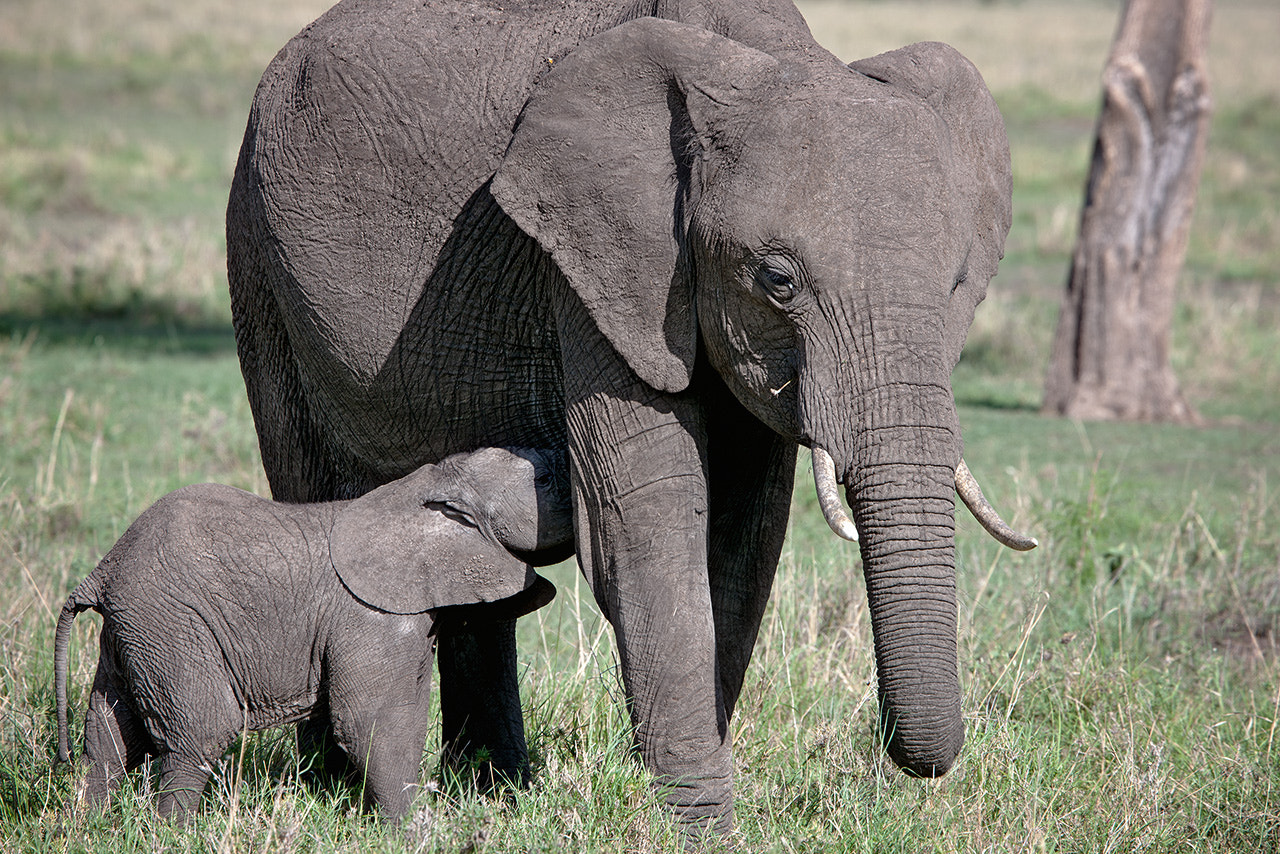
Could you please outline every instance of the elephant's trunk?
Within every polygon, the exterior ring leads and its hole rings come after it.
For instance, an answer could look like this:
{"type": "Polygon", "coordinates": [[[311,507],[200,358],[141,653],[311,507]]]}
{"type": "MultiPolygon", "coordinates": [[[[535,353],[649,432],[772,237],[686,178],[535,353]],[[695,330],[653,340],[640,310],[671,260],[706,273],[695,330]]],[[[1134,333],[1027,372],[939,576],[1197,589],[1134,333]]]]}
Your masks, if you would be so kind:
{"type": "Polygon", "coordinates": [[[955,548],[955,498],[958,488],[982,523],[1008,545],[1023,541],[992,512],[961,468],[963,484],[957,485],[957,469],[962,466],[960,432],[948,376],[929,366],[945,364],[945,359],[929,359],[935,330],[905,307],[863,322],[875,327],[877,347],[858,361],[842,361],[818,346],[806,351],[806,370],[801,372],[800,419],[814,451],[815,483],[827,523],[841,536],[858,535],[874,636],[883,744],[892,759],[908,773],[929,778],[946,773],[954,763],[964,740],[958,671],[955,548]],[[843,483],[852,519],[842,509],[834,483],[843,483]],[[847,408],[833,404],[832,388],[848,393],[847,408]]]}
{"type": "MultiPolygon", "coordinates": [[[[812,445],[831,454],[815,453],[816,467],[832,460],[856,524],[874,636],[883,745],[892,759],[909,774],[932,777],[948,772],[964,741],[958,672],[955,561],[955,470],[960,458],[960,432],[949,385],[944,379],[913,380],[864,384],[851,405],[850,429],[823,418],[811,429],[812,445]]],[[[805,411],[828,416],[816,403],[805,411]]]]}
{"type": "Polygon", "coordinates": [[[882,463],[861,468],[849,478],[847,493],[862,535],[860,543],[873,631],[878,680],[882,740],[891,758],[909,774],[931,777],[947,773],[964,742],[957,657],[957,613],[955,579],[953,469],[944,463],[903,465],[882,463]]]}

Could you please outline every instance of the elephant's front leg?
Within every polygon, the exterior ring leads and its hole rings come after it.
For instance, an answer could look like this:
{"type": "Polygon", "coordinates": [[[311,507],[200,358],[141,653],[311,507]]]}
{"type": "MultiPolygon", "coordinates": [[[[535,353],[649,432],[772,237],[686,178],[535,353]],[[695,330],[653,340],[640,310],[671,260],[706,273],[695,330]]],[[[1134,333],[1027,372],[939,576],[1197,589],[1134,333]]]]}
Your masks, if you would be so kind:
{"type": "Polygon", "coordinates": [[[440,697],[445,764],[484,791],[506,782],[522,787],[528,783],[528,757],[519,692],[516,653],[515,620],[468,624],[443,618],[440,626],[437,658],[440,674],[440,697]]]}
{"type": "Polygon", "coordinates": [[[704,457],[699,446],[704,433],[700,407],[690,396],[662,395],[636,384],[620,394],[603,373],[577,387],[567,382],[567,405],[579,542],[579,561],[599,603],[614,628],[637,748],[678,819],[695,827],[725,830],[732,826],[732,758],[725,709],[719,693],[714,628],[707,571],[707,488],[704,457]]]}

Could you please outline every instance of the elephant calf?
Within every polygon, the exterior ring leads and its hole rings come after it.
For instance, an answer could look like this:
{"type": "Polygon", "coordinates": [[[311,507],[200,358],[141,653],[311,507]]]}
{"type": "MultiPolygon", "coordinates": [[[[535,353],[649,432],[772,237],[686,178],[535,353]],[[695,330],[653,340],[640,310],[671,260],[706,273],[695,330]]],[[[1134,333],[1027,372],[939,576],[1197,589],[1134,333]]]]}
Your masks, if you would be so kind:
{"type": "Polygon", "coordinates": [[[103,616],[98,666],[88,707],[84,736],[85,795],[91,804],[102,804],[121,776],[151,755],[160,759],[158,810],[162,816],[184,819],[206,788],[212,765],[242,732],[309,718],[327,718],[337,743],[364,773],[367,793],[388,821],[403,818],[415,795],[426,733],[434,632],[443,607],[470,605],[510,620],[550,602],[555,589],[526,564],[534,554],[572,540],[567,468],[562,454],[487,448],[430,465],[354,500],[315,504],[281,504],[226,486],[206,484],[176,490],[145,511],[68,599],[58,620],[55,649],[59,763],[68,761],[67,654],[71,625],[79,612],[92,608],[103,616]]]}

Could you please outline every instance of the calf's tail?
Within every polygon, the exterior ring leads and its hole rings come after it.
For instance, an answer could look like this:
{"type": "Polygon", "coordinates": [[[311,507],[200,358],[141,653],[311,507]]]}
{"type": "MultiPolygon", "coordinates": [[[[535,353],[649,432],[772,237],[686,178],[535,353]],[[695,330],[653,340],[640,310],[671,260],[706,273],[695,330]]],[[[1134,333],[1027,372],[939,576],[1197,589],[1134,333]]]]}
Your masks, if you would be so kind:
{"type": "Polygon", "coordinates": [[[77,615],[87,609],[99,610],[102,581],[95,571],[70,594],[59,615],[55,637],[54,677],[58,733],[55,764],[70,762],[68,728],[68,716],[66,684],[68,675],[68,651],[71,627],[77,615]]]}

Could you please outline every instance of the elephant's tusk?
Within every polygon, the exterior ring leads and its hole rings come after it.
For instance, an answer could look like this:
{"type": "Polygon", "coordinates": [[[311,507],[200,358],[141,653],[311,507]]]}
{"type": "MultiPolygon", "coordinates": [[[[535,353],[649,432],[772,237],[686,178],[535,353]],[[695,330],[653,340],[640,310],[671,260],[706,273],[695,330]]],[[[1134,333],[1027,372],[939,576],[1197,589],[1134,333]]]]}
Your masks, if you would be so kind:
{"type": "Polygon", "coordinates": [[[1035,548],[1038,544],[1037,539],[1016,531],[1006,524],[985,497],[979,485],[962,458],[955,472],[955,487],[958,494],[973,515],[993,538],[1002,544],[1014,550],[1025,551],[1035,548]]]}
{"type": "Polygon", "coordinates": [[[824,517],[834,533],[848,541],[858,542],[857,526],[845,511],[840,496],[832,457],[823,449],[815,445],[812,449],[813,467],[816,492],[824,517]]]}

